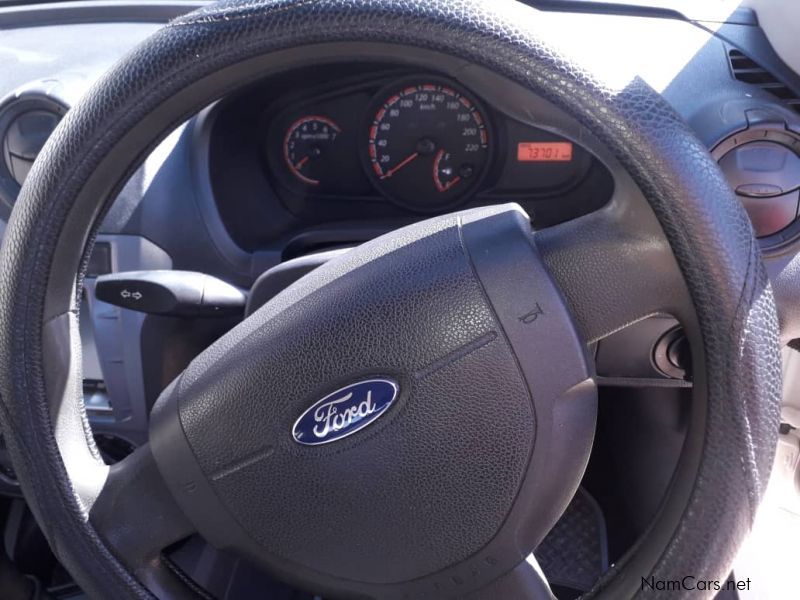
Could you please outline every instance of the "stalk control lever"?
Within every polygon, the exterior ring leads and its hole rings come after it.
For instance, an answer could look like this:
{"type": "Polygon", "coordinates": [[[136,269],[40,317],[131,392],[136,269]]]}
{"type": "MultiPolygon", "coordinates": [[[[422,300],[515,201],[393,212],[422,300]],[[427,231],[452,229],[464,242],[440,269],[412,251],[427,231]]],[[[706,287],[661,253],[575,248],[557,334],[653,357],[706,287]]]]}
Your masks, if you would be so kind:
{"type": "Polygon", "coordinates": [[[152,314],[187,317],[201,317],[242,315],[248,298],[242,290],[215,277],[197,272],[173,270],[151,270],[122,272],[99,276],[96,281],[95,295],[98,300],[127,309],[152,314]]]}

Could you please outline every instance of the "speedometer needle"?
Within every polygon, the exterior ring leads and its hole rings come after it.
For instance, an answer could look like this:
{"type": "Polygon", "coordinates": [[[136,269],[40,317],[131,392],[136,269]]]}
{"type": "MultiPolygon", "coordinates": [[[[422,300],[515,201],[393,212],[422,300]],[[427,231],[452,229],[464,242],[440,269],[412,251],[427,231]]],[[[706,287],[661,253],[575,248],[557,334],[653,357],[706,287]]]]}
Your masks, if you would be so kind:
{"type": "Polygon", "coordinates": [[[406,158],[394,167],[388,170],[380,179],[385,179],[390,177],[417,158],[418,158],[420,152],[415,152],[406,158]]]}

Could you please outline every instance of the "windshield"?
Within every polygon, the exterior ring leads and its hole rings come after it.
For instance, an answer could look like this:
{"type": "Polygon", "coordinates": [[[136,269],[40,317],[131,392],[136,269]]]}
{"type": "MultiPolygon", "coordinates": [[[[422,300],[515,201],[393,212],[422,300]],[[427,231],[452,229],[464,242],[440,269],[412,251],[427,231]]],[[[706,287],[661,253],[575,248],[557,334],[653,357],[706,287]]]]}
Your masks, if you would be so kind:
{"type": "MultiPolygon", "coordinates": [[[[527,4],[538,8],[550,10],[592,10],[593,6],[600,12],[632,12],[642,8],[647,12],[677,13],[691,20],[706,21],[724,21],[738,8],[746,7],[752,4],[751,0],[522,0],[527,4]]],[[[778,3],[783,0],[770,0],[778,3]]],[[[784,0],[790,2],[795,0],[784,0]]]]}

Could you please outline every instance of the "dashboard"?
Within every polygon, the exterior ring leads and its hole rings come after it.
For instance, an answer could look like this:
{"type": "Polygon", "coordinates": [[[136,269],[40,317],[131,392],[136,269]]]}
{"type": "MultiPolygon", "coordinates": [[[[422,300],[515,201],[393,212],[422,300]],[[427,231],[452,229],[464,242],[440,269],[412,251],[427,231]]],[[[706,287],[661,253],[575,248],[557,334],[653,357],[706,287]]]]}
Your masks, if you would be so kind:
{"type": "MultiPolygon", "coordinates": [[[[546,99],[524,92],[500,77],[439,56],[424,58],[398,53],[394,56],[324,57],[270,73],[225,96],[184,122],[154,150],[122,189],[102,224],[83,293],[81,328],[84,345],[84,389],[91,423],[110,461],[146,440],[148,411],[165,385],[199,352],[236,323],[235,319],[190,320],[147,315],[104,303],[94,295],[96,276],[124,271],[170,269],[202,272],[248,291],[268,272],[296,259],[308,267],[320,251],[338,252],[428,216],[471,207],[518,201],[537,230],[562,225],[613,205],[615,195],[631,193],[631,183],[600,140],[590,136],[577,120],[554,109],[546,99]]],[[[729,20],[693,22],[670,14],[625,15],[548,12],[555,41],[577,41],[579,59],[609,61],[654,85],[690,126],[719,163],[754,222],[781,310],[790,317],[800,301],[792,279],[800,242],[800,77],[776,56],[752,12],[736,12],[729,20]]],[[[0,80],[0,230],[4,226],[32,162],[58,122],[106,69],[166,21],[203,3],[168,2],[158,3],[66,3],[57,7],[1,9],[0,80]]],[[[688,386],[688,375],[677,359],[682,342],[673,319],[663,317],[638,324],[596,344],[600,381],[657,382],[657,386],[688,386]]],[[[0,457],[0,493],[19,494],[18,489],[0,457]]]]}
{"type": "MultiPolygon", "coordinates": [[[[152,153],[121,191],[103,222],[84,291],[81,325],[84,342],[84,386],[91,422],[109,455],[119,455],[146,439],[148,410],[163,388],[190,359],[237,321],[208,319],[192,321],[146,315],[98,301],[93,288],[97,276],[113,272],[154,269],[180,269],[208,274],[247,291],[267,272],[291,260],[311,260],[318,252],[343,250],[428,216],[476,206],[518,201],[537,230],[565,224],[611,205],[616,195],[630,193],[630,183],[603,145],[571,117],[555,110],[545,99],[519,90],[495,74],[477,71],[463,62],[398,54],[394,56],[324,57],[270,73],[223,97],[186,121],[152,153]]],[[[776,292],[783,307],[795,306],[793,286],[784,286],[780,275],[791,272],[800,237],[800,78],[776,56],[753,14],[746,11],[719,22],[692,22],[672,14],[641,16],[548,12],[556,42],[575,40],[581,59],[610,61],[653,84],[688,123],[718,161],[749,212],[761,242],[776,292]]],[[[58,121],[112,63],[169,19],[196,6],[187,2],[141,4],[74,3],[48,9],[0,10],[2,72],[0,76],[0,228],[7,219],[28,169],[58,121]]],[[[598,374],[615,381],[627,378],[685,386],[687,373],[672,361],[682,343],[671,319],[659,319],[597,343],[598,374]]]]}
{"type": "MultiPolygon", "coordinates": [[[[121,191],[101,226],[81,306],[85,396],[92,425],[108,458],[119,457],[146,439],[148,412],[161,390],[194,356],[238,321],[229,319],[190,320],[147,315],[101,302],[94,294],[96,277],[109,273],[155,269],[176,269],[206,273],[248,292],[267,273],[294,259],[309,269],[322,251],[338,252],[415,221],[462,208],[518,201],[537,230],[560,226],[612,205],[616,195],[634,193],[622,167],[575,119],[494,74],[477,70],[464,62],[397,53],[393,55],[327,56],[271,72],[223,97],[180,125],[144,162],[121,191]]],[[[656,86],[717,159],[748,210],[759,235],[780,306],[796,307],[794,286],[782,284],[781,274],[790,273],[800,240],[800,79],[773,51],[753,14],[737,13],[728,21],[694,23],[671,14],[642,16],[548,12],[555,42],[577,41],[579,59],[609,61],[656,86]]],[[[0,228],[7,219],[30,165],[60,119],[112,63],[169,19],[196,6],[185,3],[78,3],[47,9],[0,10],[2,72],[0,76],[0,228]]],[[[636,325],[596,344],[598,373],[608,381],[656,381],[658,385],[688,386],[688,375],[676,357],[683,343],[673,319],[661,318],[636,325]]],[[[0,491],[18,493],[12,482],[0,471],[0,491]]]]}

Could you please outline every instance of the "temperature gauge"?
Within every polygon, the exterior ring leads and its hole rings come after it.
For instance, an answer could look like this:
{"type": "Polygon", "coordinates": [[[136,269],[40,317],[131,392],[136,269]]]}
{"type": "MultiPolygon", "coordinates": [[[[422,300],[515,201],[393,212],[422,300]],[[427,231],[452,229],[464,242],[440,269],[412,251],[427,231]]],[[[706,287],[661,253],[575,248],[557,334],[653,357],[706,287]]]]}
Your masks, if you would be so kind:
{"type": "Polygon", "coordinates": [[[323,173],[327,171],[325,164],[325,159],[335,155],[333,147],[341,132],[341,128],[332,120],[326,117],[317,115],[309,115],[301,118],[292,123],[289,127],[284,138],[283,151],[285,161],[291,173],[298,179],[306,184],[315,186],[320,184],[323,173]]]}

